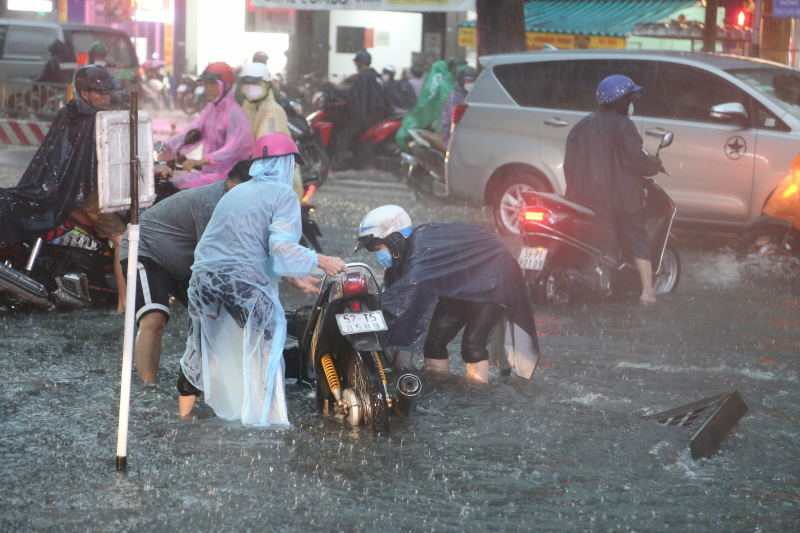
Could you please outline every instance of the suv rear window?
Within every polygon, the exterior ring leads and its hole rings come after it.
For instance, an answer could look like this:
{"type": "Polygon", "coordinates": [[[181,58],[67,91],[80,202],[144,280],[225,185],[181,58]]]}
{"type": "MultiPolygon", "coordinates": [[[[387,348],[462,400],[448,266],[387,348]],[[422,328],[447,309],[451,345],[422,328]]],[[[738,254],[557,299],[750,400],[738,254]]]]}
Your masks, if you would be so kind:
{"type": "Polygon", "coordinates": [[[108,51],[108,55],[106,59],[108,68],[124,68],[133,69],[138,68],[138,61],[135,56],[132,44],[126,36],[115,32],[103,31],[81,30],[71,30],[65,32],[67,39],[71,41],[72,46],[76,54],[87,53],[91,47],[93,43],[98,41],[104,44],[108,51]]]}

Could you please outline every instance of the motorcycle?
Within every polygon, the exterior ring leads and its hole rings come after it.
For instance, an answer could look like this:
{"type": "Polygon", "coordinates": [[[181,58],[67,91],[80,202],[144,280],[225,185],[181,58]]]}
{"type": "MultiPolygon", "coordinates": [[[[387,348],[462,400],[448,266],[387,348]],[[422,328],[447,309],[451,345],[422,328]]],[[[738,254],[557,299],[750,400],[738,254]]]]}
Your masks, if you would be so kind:
{"type": "Polygon", "coordinates": [[[377,333],[387,329],[381,309],[380,287],[370,267],[361,263],[347,264],[348,273],[324,277],[299,345],[304,357],[316,377],[316,400],[318,410],[328,417],[343,419],[354,426],[368,426],[376,433],[384,434],[388,432],[390,411],[399,416],[408,416],[422,387],[420,379],[412,374],[403,374],[396,382],[394,394],[390,394],[383,363],[385,358],[377,333]]]}
{"type": "MultiPolygon", "coordinates": [[[[157,141],[153,146],[155,165],[154,165],[156,197],[155,204],[180,191],[169,180],[169,174],[173,171],[183,171],[182,163],[187,157],[181,154],[181,150],[186,146],[195,144],[201,140],[201,132],[195,129],[188,131],[183,143],[177,150],[173,151],[163,141],[157,141]]],[[[303,176],[304,195],[301,201],[301,211],[302,233],[300,244],[309,248],[313,248],[317,253],[322,253],[322,248],[318,239],[322,237],[320,228],[313,216],[316,207],[308,202],[314,194],[319,184],[317,176],[303,176]]],[[[203,167],[196,167],[198,171],[203,167]]]]}
{"type": "Polygon", "coordinates": [[[740,255],[755,253],[760,256],[771,257],[784,261],[800,254],[800,154],[792,160],[790,173],[772,193],[765,204],[761,215],[745,225],[739,244],[740,255]]]}
{"type": "Polygon", "coordinates": [[[199,78],[186,74],[181,77],[181,82],[176,91],[178,101],[181,108],[186,114],[191,116],[205,107],[206,103],[204,87],[199,81],[199,78]]]}
{"type": "Polygon", "coordinates": [[[403,174],[406,178],[408,184],[414,191],[417,196],[447,196],[445,181],[445,162],[447,150],[442,141],[442,135],[428,130],[410,129],[408,134],[412,137],[409,146],[409,151],[401,153],[403,164],[403,174]]]}
{"type": "Polygon", "coordinates": [[[168,109],[172,109],[173,105],[170,81],[166,71],[166,62],[155,60],[150,60],[142,68],[143,72],[141,85],[143,96],[153,104],[158,109],[164,108],[168,109]]]}
{"type": "Polygon", "coordinates": [[[322,144],[319,134],[311,128],[302,113],[302,106],[294,101],[286,99],[279,99],[278,102],[284,110],[287,116],[289,130],[298,147],[301,156],[306,164],[300,167],[304,182],[316,178],[316,186],[321,186],[326,181],[329,171],[328,156],[322,144]]]}
{"type": "Polygon", "coordinates": [[[326,103],[326,109],[317,111],[308,116],[308,122],[312,129],[319,131],[321,141],[329,160],[337,162],[334,168],[358,170],[365,169],[375,169],[390,172],[394,175],[399,175],[402,169],[401,149],[395,141],[395,134],[401,128],[403,115],[394,114],[383,119],[367,130],[355,143],[352,154],[341,154],[336,152],[330,142],[334,123],[341,123],[347,120],[344,102],[330,102],[326,103]]]}
{"type": "Polygon", "coordinates": [[[97,304],[108,304],[116,301],[117,295],[113,269],[113,253],[106,240],[97,237],[91,220],[79,210],[74,210],[64,222],[32,241],[25,241],[0,248],[0,306],[5,306],[10,310],[38,308],[48,310],[59,308],[82,308],[97,304]]]}
{"type": "MultiPolygon", "coordinates": [[[[533,299],[536,303],[555,305],[566,304],[577,297],[584,297],[591,301],[599,301],[613,294],[641,293],[641,284],[637,269],[629,258],[623,256],[614,224],[597,216],[589,209],[553,193],[529,192],[522,195],[526,205],[520,213],[523,246],[518,259],[533,299]]],[[[681,273],[681,263],[676,240],[670,229],[677,209],[668,195],[654,180],[648,180],[645,206],[642,213],[648,233],[650,256],[654,271],[654,289],[656,294],[670,293],[677,288],[681,273]]],[[[667,132],[662,139],[659,150],[672,144],[673,133],[667,132]]]]}

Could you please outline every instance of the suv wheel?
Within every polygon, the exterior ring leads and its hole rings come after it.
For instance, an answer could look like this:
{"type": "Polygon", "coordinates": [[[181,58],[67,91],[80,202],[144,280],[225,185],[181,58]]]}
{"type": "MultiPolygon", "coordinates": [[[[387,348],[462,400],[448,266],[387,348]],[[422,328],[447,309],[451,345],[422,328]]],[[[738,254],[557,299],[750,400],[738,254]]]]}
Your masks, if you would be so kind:
{"type": "Polygon", "coordinates": [[[531,174],[516,174],[501,180],[496,194],[493,199],[492,205],[495,224],[500,233],[504,235],[520,235],[519,220],[519,212],[524,207],[523,192],[540,191],[544,192],[548,190],[542,179],[531,174]]]}

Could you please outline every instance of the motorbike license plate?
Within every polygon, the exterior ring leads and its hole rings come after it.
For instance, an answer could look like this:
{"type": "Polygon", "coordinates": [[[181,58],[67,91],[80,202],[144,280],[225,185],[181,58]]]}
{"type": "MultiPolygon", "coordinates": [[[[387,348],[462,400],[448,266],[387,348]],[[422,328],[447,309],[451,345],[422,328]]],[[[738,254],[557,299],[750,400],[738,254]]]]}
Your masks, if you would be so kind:
{"type": "Polygon", "coordinates": [[[177,91],[178,93],[182,93],[186,92],[187,88],[187,86],[186,84],[182,84],[178,86],[177,91]]]}
{"type": "Polygon", "coordinates": [[[518,260],[520,267],[525,270],[533,270],[537,271],[542,270],[548,253],[548,248],[539,248],[523,247],[520,253],[518,260]]]}
{"type": "Polygon", "coordinates": [[[347,313],[335,315],[341,333],[345,335],[358,333],[388,330],[381,310],[363,313],[347,313]]]}

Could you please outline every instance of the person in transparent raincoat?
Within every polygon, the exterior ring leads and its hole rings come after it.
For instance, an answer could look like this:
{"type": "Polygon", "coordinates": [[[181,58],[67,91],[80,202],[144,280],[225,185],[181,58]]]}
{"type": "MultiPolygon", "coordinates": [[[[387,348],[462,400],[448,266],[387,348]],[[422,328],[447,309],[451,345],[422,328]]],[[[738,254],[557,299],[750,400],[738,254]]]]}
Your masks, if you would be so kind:
{"type": "Polygon", "coordinates": [[[318,291],[309,273],[317,265],[329,276],[347,270],[341,259],[316,254],[298,244],[302,232],[300,203],[292,188],[295,163],[303,164],[293,140],[283,133],[272,133],[257,140],[251,172],[252,180],[233,189],[220,200],[196,249],[189,291],[189,310],[191,326],[178,383],[181,417],[191,417],[196,398],[202,390],[206,401],[220,418],[258,426],[285,427],[289,425],[284,394],[284,363],[282,355],[286,331],[286,322],[279,298],[278,280],[282,278],[307,293],[318,291]]]}

